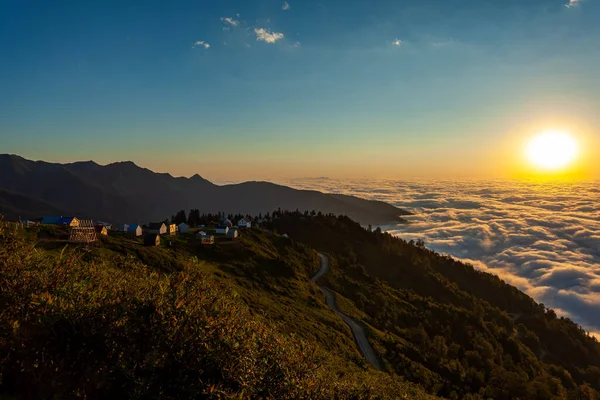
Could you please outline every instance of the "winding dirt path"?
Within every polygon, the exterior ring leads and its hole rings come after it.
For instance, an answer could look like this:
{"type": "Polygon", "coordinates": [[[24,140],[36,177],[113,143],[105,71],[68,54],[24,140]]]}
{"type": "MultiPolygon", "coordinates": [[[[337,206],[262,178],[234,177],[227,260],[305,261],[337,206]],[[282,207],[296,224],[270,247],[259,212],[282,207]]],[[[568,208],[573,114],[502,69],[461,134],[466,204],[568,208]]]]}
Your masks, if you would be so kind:
{"type": "MultiPolygon", "coordinates": [[[[353,319],[339,311],[336,304],[335,297],[331,291],[322,286],[318,286],[325,296],[327,305],[349,326],[353,334],[356,343],[360,351],[369,363],[373,365],[377,369],[383,371],[384,369],[382,362],[379,359],[368,341],[365,329],[353,319]]],[[[326,255],[318,253],[321,260],[321,268],[317,274],[310,280],[315,283],[323,276],[329,272],[329,260],[326,255]]]]}

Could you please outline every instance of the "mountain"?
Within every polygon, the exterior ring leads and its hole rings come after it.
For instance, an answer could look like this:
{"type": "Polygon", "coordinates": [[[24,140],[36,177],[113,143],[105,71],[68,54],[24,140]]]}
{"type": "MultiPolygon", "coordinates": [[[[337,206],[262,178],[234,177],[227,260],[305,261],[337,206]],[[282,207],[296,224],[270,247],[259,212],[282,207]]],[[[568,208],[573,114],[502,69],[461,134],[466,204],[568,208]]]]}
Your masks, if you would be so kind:
{"type": "Polygon", "coordinates": [[[175,177],[165,173],[157,173],[128,161],[115,163],[103,166],[92,161],[61,164],[27,160],[18,155],[0,155],[0,212],[9,218],[33,218],[49,212],[111,221],[117,223],[143,223],[153,220],[162,220],[171,215],[173,210],[194,208],[206,213],[222,211],[230,213],[254,214],[270,212],[278,208],[290,210],[316,210],[325,213],[343,214],[365,223],[382,223],[402,220],[400,216],[410,213],[383,202],[366,200],[350,196],[325,194],[317,191],[299,190],[267,182],[248,182],[239,184],[218,186],[196,174],[190,178],[175,177]]]}

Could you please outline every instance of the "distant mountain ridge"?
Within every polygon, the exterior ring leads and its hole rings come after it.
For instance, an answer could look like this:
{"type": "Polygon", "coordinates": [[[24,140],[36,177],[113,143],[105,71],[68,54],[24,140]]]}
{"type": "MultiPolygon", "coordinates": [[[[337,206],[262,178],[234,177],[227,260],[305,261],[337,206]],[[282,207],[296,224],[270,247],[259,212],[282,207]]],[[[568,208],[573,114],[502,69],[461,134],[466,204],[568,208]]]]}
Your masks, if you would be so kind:
{"type": "Polygon", "coordinates": [[[31,218],[51,213],[107,220],[115,222],[145,223],[151,220],[162,220],[180,209],[196,208],[203,212],[217,212],[258,214],[272,211],[278,208],[290,210],[316,210],[325,213],[345,214],[356,220],[366,223],[383,223],[401,220],[400,216],[410,213],[383,202],[361,199],[353,196],[326,194],[317,191],[299,190],[267,182],[249,182],[222,186],[216,185],[197,174],[190,178],[174,177],[167,173],[157,173],[128,161],[114,163],[103,166],[91,161],[62,164],[28,160],[20,156],[4,154],[0,156],[0,213],[9,218],[31,218]]]}

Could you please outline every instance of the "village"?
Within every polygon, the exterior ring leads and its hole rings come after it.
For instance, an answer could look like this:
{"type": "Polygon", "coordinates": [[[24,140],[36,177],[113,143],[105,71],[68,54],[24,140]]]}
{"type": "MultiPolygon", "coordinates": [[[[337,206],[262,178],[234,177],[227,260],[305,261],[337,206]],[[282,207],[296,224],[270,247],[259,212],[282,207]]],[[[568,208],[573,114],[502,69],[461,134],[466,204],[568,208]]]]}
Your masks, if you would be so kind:
{"type": "Polygon", "coordinates": [[[157,222],[151,222],[145,225],[139,224],[122,224],[115,226],[109,222],[80,219],[76,217],[48,216],[33,220],[22,220],[18,222],[24,227],[43,226],[58,226],[69,229],[69,242],[88,244],[95,242],[101,237],[110,235],[119,236],[126,236],[137,239],[143,239],[144,246],[156,247],[162,244],[172,246],[175,242],[169,238],[177,235],[195,239],[201,245],[210,246],[218,242],[235,242],[240,236],[243,231],[262,224],[270,218],[268,214],[264,217],[260,215],[256,217],[237,215],[230,215],[226,217],[223,213],[213,214],[200,214],[195,210],[191,210],[189,218],[185,218],[185,213],[181,211],[169,221],[157,222]]]}

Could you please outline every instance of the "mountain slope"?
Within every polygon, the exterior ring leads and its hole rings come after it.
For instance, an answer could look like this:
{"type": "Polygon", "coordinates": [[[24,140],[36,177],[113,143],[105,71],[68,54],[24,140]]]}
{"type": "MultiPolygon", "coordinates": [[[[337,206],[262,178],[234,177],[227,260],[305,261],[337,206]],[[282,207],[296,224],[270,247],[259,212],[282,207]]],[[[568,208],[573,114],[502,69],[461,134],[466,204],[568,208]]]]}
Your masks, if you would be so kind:
{"type": "MultiPolygon", "coordinates": [[[[229,213],[254,214],[269,212],[279,208],[292,210],[299,209],[317,210],[326,213],[345,214],[361,222],[380,223],[401,220],[400,216],[408,213],[388,204],[349,196],[331,195],[315,191],[300,190],[265,182],[249,182],[233,185],[218,186],[197,175],[190,178],[175,178],[168,174],[153,172],[127,161],[101,166],[91,161],[66,164],[58,164],[27,160],[16,155],[0,155],[0,189],[48,204],[62,214],[108,220],[114,222],[145,222],[168,217],[173,210],[194,208],[204,212],[225,211],[229,213]]],[[[34,207],[23,209],[6,198],[0,211],[12,218],[16,217],[14,210],[19,210],[23,217],[37,217],[42,212],[34,207]]]]}
{"type": "Polygon", "coordinates": [[[370,330],[373,347],[388,366],[402,376],[420,384],[433,393],[447,398],[542,399],[584,398],[593,400],[600,395],[600,343],[567,318],[561,318],[516,288],[505,283],[495,275],[478,271],[471,266],[428,250],[420,244],[409,243],[377,230],[371,233],[346,217],[317,216],[310,218],[294,213],[283,213],[269,224],[270,229],[288,233],[289,237],[330,255],[331,271],[323,279],[325,285],[337,293],[341,311],[366,325],[370,330]]]}

